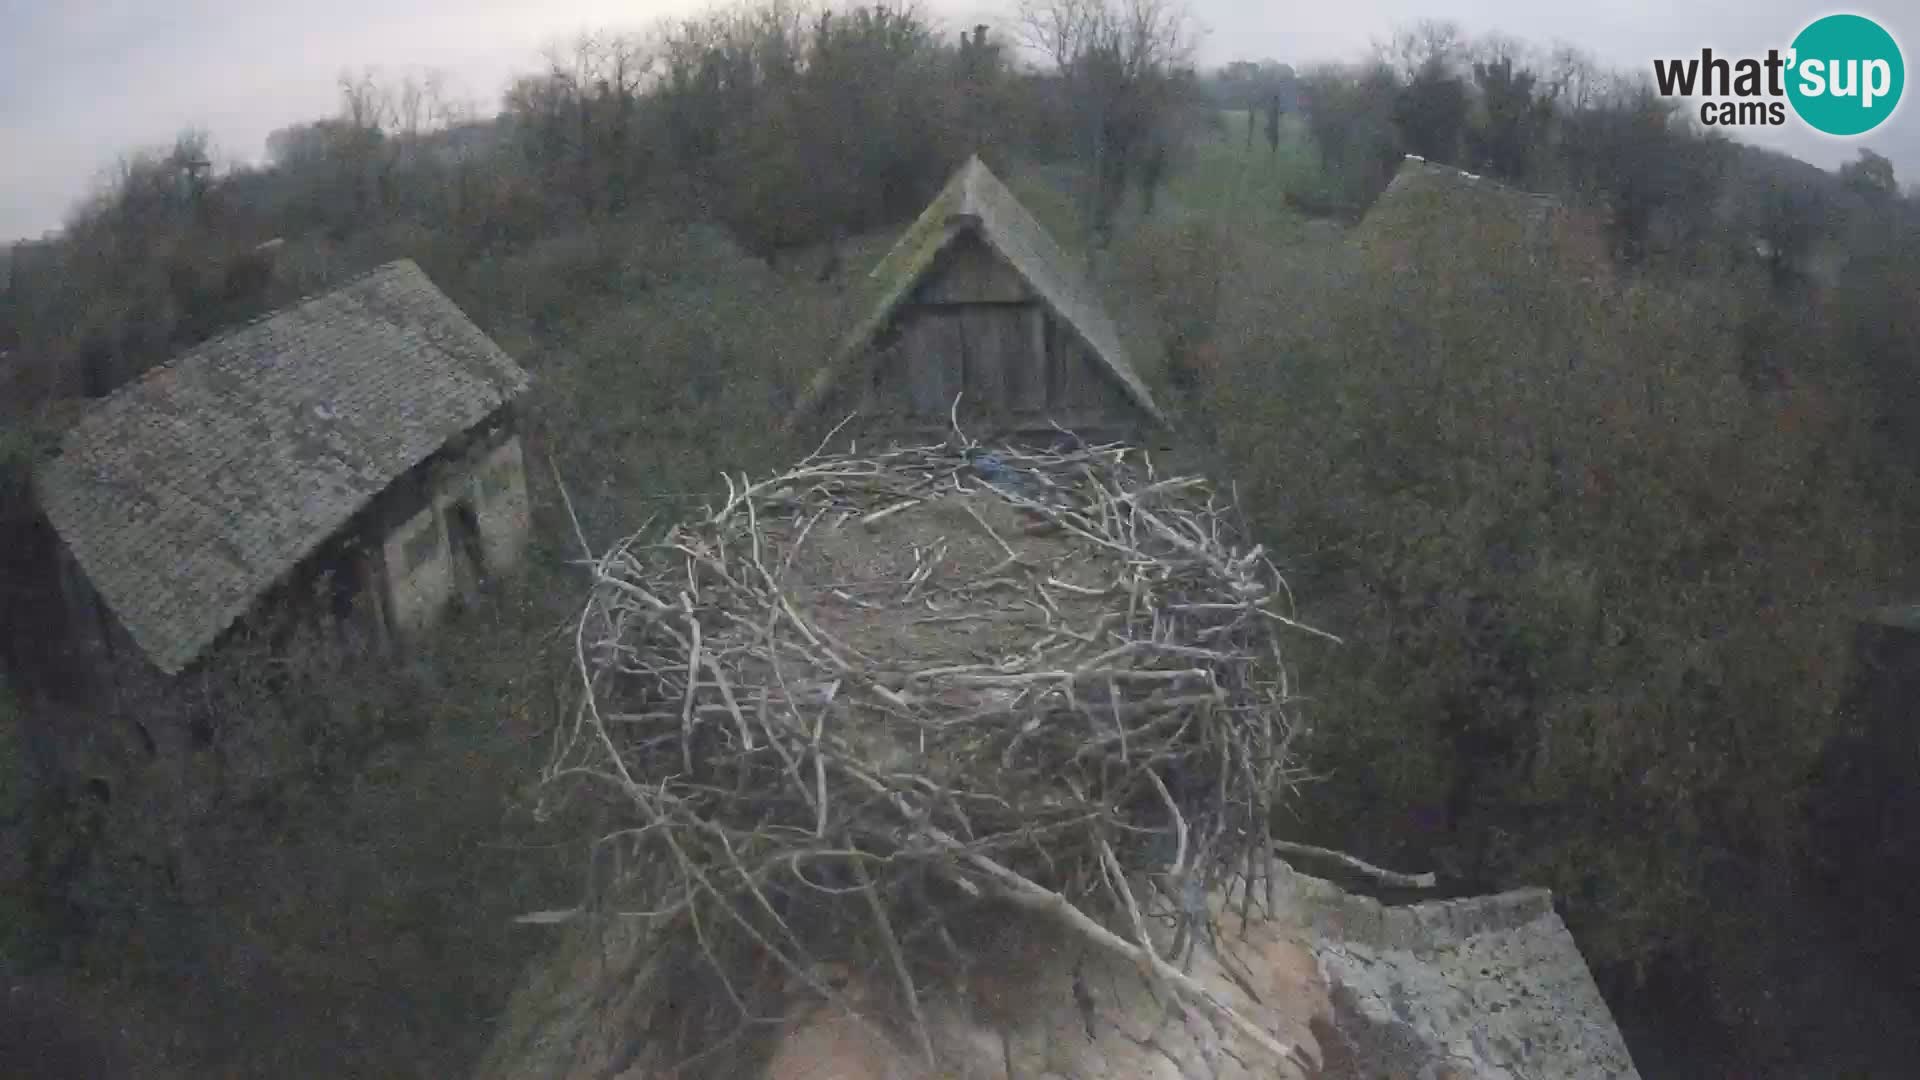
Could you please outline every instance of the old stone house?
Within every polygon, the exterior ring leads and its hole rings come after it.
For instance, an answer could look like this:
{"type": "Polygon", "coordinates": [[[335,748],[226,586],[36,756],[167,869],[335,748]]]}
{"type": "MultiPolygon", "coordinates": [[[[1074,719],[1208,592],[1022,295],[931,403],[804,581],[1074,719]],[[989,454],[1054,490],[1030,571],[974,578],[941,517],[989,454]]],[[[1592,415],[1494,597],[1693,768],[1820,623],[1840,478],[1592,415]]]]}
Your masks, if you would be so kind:
{"type": "Polygon", "coordinates": [[[525,544],[530,520],[521,446],[512,408],[529,377],[410,262],[403,259],[201,344],[99,401],[66,433],[59,454],[36,471],[37,499],[61,542],[62,586],[76,653],[113,658],[134,650],[165,675],[181,673],[250,613],[329,610],[391,641],[430,624],[445,606],[516,564],[525,544]]]}
{"type": "Polygon", "coordinates": [[[1151,393],[1134,369],[1093,284],[977,156],[966,161],[871,274],[878,299],[815,377],[791,418],[793,427],[858,413],[857,429],[868,436],[937,437],[949,430],[955,410],[969,435],[984,438],[1057,435],[1060,426],[1090,438],[1136,441],[1167,423],[1151,393]]]}

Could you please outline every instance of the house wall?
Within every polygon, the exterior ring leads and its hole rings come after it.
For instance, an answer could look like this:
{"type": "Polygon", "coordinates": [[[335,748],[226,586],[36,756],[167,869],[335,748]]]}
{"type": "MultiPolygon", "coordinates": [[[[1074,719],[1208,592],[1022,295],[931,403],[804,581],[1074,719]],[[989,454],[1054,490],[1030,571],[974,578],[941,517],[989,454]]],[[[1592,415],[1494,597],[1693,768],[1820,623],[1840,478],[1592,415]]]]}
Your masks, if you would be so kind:
{"type": "Polygon", "coordinates": [[[505,571],[515,567],[524,552],[530,527],[530,504],[527,492],[522,444],[516,435],[487,452],[472,474],[471,488],[488,569],[492,571],[505,571]]]}
{"type": "Polygon", "coordinates": [[[1143,418],[1118,383],[1065,326],[1036,297],[1022,277],[977,239],[946,253],[902,307],[871,359],[870,375],[858,406],[868,431],[877,434],[931,433],[948,429],[955,395],[960,395],[960,422],[970,435],[981,438],[1052,432],[1054,423],[1098,437],[1134,438],[1143,418]]]}
{"type": "Polygon", "coordinates": [[[524,452],[519,438],[505,425],[477,435],[417,469],[385,516],[393,523],[380,546],[380,561],[384,577],[388,623],[400,634],[414,633],[431,625],[460,590],[451,523],[462,505],[470,509],[478,528],[483,574],[490,576],[512,569],[523,555],[531,517],[524,470],[524,452]]]}
{"type": "Polygon", "coordinates": [[[1037,323],[1046,315],[1033,305],[920,305],[901,323],[899,351],[910,413],[915,416],[948,417],[956,394],[964,394],[960,404],[963,415],[974,418],[1045,412],[1044,355],[1037,347],[1037,323]]]}
{"type": "Polygon", "coordinates": [[[1137,408],[1118,383],[1093,357],[1090,350],[1055,320],[1049,318],[1047,326],[1047,374],[1049,379],[1048,402],[1051,411],[1065,423],[1070,420],[1083,426],[1111,424],[1132,428],[1140,418],[1137,408]]]}
{"type": "Polygon", "coordinates": [[[968,303],[1016,303],[1037,300],[1036,295],[1023,277],[976,235],[957,242],[941,256],[916,288],[916,301],[928,304],[968,303]]]}
{"type": "Polygon", "coordinates": [[[453,571],[441,507],[430,503],[392,532],[383,545],[383,566],[386,577],[388,617],[394,629],[402,633],[415,632],[431,624],[451,597],[453,588],[453,571]]]}

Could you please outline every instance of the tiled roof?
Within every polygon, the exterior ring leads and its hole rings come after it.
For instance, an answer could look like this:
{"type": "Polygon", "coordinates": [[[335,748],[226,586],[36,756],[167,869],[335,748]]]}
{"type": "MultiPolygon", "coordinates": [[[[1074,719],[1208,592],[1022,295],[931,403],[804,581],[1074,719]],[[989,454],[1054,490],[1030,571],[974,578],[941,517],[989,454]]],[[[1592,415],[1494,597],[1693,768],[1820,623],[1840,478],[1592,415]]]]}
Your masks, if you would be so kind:
{"type": "Polygon", "coordinates": [[[970,158],[871,273],[881,287],[878,303],[846,339],[815,378],[795,415],[806,415],[821,405],[832,387],[866,350],[942,252],[968,233],[976,233],[1028,282],[1040,299],[1122,385],[1129,397],[1158,422],[1166,420],[1128,359],[1117,331],[1092,284],[1028,211],[977,156],[970,158]]]}
{"type": "Polygon", "coordinates": [[[158,668],[172,675],[188,664],[278,580],[398,477],[524,390],[528,376],[408,260],[390,263],[329,292],[203,343],[99,402],[65,435],[61,454],[38,470],[37,492],[48,517],[115,615],[158,668]]]}
{"type": "Polygon", "coordinates": [[[1306,941],[1333,993],[1337,1023],[1355,1059],[1341,1075],[1426,1076],[1431,1062],[1452,1062],[1454,1070],[1437,1074],[1495,1078],[1552,1077],[1570,1080],[1637,1080],[1638,1074],[1622,1035],[1576,943],[1544,889],[1524,889],[1493,895],[1391,906],[1289,870],[1280,876],[1281,905],[1302,922],[1306,941]]]}

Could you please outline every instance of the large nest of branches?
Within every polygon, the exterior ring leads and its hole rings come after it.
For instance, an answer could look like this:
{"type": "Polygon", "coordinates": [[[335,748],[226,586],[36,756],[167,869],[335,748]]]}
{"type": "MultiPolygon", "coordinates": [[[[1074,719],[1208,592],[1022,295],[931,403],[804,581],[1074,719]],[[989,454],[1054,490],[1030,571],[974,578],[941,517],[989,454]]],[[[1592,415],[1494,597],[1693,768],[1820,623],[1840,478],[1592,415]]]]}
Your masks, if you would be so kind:
{"type": "Polygon", "coordinates": [[[1269,894],[1270,817],[1294,778],[1289,748],[1300,732],[1281,644],[1297,628],[1284,583],[1260,547],[1245,545],[1235,512],[1197,477],[1159,477],[1139,450],[1067,443],[1047,452],[956,443],[871,453],[815,454],[767,480],[729,480],[725,504],[666,532],[639,533],[593,561],[596,584],[577,629],[584,703],[557,743],[548,782],[565,793],[594,792],[608,816],[590,909],[649,920],[648,974],[658,1000],[646,1041],[659,1069],[680,1069],[791,1010],[794,993],[836,998],[848,969],[866,968],[900,985],[898,1021],[931,1055],[920,1005],[975,961],[969,928],[1009,905],[1044,914],[1089,943],[1127,957],[1191,1006],[1228,1014],[1179,972],[1179,952],[1210,932],[1209,897],[1256,905],[1269,894]]]}

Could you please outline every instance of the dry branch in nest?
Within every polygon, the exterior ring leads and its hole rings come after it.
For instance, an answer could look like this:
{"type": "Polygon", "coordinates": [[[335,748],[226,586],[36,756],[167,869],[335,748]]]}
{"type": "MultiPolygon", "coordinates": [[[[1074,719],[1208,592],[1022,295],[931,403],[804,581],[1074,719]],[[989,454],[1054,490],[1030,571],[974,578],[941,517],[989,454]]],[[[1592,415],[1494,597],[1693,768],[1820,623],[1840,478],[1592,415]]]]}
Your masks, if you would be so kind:
{"type": "Polygon", "coordinates": [[[1183,976],[1181,953],[1210,932],[1208,896],[1233,895],[1245,906],[1271,902],[1271,810],[1296,777],[1288,749],[1300,731],[1280,645],[1296,629],[1284,583],[1260,547],[1244,547],[1232,513],[1197,477],[1158,478],[1141,452],[1118,445],[986,451],[962,439],[955,444],[813,456],[761,482],[728,479],[725,503],[653,540],[636,534],[594,560],[595,587],[577,626],[583,705],[557,740],[547,778],[557,792],[595,791],[616,824],[601,840],[615,867],[593,899],[598,909],[647,918],[686,946],[681,985],[661,991],[686,997],[689,979],[709,988],[708,1010],[676,1009],[675,1029],[656,1032],[683,1055],[708,1051],[723,1023],[772,1019],[793,989],[835,997],[834,970],[861,964],[894,981],[928,1055],[920,995],[971,960],[950,924],[955,912],[995,901],[1049,914],[1092,946],[1123,955],[1188,1006],[1210,1012],[1278,1055],[1289,1050],[1183,976]]]}

